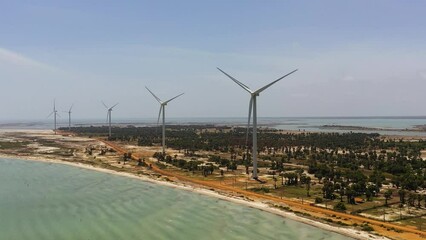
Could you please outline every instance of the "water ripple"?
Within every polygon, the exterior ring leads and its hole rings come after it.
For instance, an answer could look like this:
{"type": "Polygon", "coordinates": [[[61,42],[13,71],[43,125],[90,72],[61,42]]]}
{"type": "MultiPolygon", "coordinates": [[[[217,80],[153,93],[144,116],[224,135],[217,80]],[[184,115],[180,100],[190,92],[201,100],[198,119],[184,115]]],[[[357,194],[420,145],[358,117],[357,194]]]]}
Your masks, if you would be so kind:
{"type": "Polygon", "coordinates": [[[0,159],[0,227],[1,239],[105,239],[263,239],[349,239],[343,236],[325,231],[300,223],[251,208],[205,196],[137,180],[68,166],[27,161],[0,159]]]}

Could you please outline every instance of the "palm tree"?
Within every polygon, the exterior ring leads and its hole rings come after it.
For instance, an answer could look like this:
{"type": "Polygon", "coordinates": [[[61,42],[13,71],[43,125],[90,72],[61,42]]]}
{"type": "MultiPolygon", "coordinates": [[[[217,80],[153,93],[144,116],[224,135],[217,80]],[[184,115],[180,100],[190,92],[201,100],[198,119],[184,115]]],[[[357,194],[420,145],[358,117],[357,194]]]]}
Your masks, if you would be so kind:
{"type": "Polygon", "coordinates": [[[306,179],[306,185],[307,193],[307,197],[310,197],[310,193],[311,183],[311,178],[308,176],[306,179]]]}
{"type": "Polygon", "coordinates": [[[405,200],[406,192],[404,189],[400,189],[398,192],[400,199],[400,205],[401,205],[405,204],[405,200]]]}
{"type": "Polygon", "coordinates": [[[393,193],[391,189],[387,189],[389,190],[386,190],[384,194],[385,200],[385,206],[388,206],[388,199],[389,201],[392,197],[392,193],[393,193]]]}

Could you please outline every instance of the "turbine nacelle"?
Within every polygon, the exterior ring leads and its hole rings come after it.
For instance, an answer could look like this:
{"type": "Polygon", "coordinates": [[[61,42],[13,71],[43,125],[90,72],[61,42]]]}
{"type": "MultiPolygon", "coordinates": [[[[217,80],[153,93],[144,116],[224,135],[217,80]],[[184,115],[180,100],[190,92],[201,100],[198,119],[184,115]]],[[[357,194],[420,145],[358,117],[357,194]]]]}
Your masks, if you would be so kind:
{"type": "Polygon", "coordinates": [[[108,107],[102,100],[102,103],[104,106],[108,111],[112,111],[114,107],[118,105],[120,103],[117,103],[111,107],[108,107]]]}
{"type": "Polygon", "coordinates": [[[182,93],[168,100],[163,102],[160,98],[155,95],[149,88],[145,86],[145,87],[152,95],[160,104],[160,107],[158,117],[157,124],[158,126],[160,118],[162,111],[163,113],[166,105],[167,107],[167,104],[171,101],[184,94],[185,93],[182,93]]]}
{"type": "Polygon", "coordinates": [[[58,111],[57,109],[56,111],[56,100],[54,100],[53,108],[52,112],[46,117],[48,118],[53,115],[56,117],[57,116],[59,116],[58,111]]]}
{"type": "Polygon", "coordinates": [[[68,111],[69,115],[70,114],[72,113],[71,109],[72,110],[74,104],[73,103],[68,111]]]}

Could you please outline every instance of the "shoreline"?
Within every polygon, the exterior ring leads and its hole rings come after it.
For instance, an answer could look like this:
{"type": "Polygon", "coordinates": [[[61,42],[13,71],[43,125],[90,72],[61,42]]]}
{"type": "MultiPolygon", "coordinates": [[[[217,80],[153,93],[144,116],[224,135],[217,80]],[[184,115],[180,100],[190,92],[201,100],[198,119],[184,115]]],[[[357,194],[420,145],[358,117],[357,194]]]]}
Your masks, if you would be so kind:
{"type": "Polygon", "coordinates": [[[271,206],[264,202],[255,201],[251,201],[233,196],[228,195],[212,190],[187,184],[175,182],[170,182],[154,179],[145,175],[137,175],[126,172],[121,172],[113,170],[82,163],[75,163],[58,159],[47,159],[39,157],[9,155],[7,154],[0,154],[0,158],[5,158],[15,160],[31,161],[47,163],[61,164],[79,168],[89,170],[135,179],[155,184],[187,191],[219,199],[257,209],[262,211],[267,212],[289,219],[315,227],[327,231],[333,232],[356,239],[390,239],[385,237],[371,234],[367,232],[349,228],[334,226],[297,215],[294,213],[281,210],[271,206]]]}

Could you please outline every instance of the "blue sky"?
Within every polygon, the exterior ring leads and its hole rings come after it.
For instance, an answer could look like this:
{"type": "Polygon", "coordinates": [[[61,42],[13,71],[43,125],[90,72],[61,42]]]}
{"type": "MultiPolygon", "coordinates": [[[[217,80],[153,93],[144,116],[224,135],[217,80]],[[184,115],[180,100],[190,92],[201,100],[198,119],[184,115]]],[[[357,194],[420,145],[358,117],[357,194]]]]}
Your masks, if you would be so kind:
{"type": "Polygon", "coordinates": [[[317,116],[426,115],[426,109],[420,108],[426,100],[426,48],[426,2],[421,1],[38,1],[0,1],[0,99],[1,119],[13,119],[44,118],[50,111],[53,98],[57,99],[59,107],[65,110],[74,102],[76,118],[101,118],[105,115],[101,100],[110,104],[121,102],[114,113],[115,117],[155,118],[159,107],[143,86],[147,85],[162,98],[169,98],[181,92],[186,94],[170,104],[167,113],[170,117],[246,117],[248,108],[249,95],[219,72],[215,67],[219,67],[253,88],[258,88],[298,67],[298,72],[276,84],[262,94],[258,102],[259,116],[317,116]]]}

